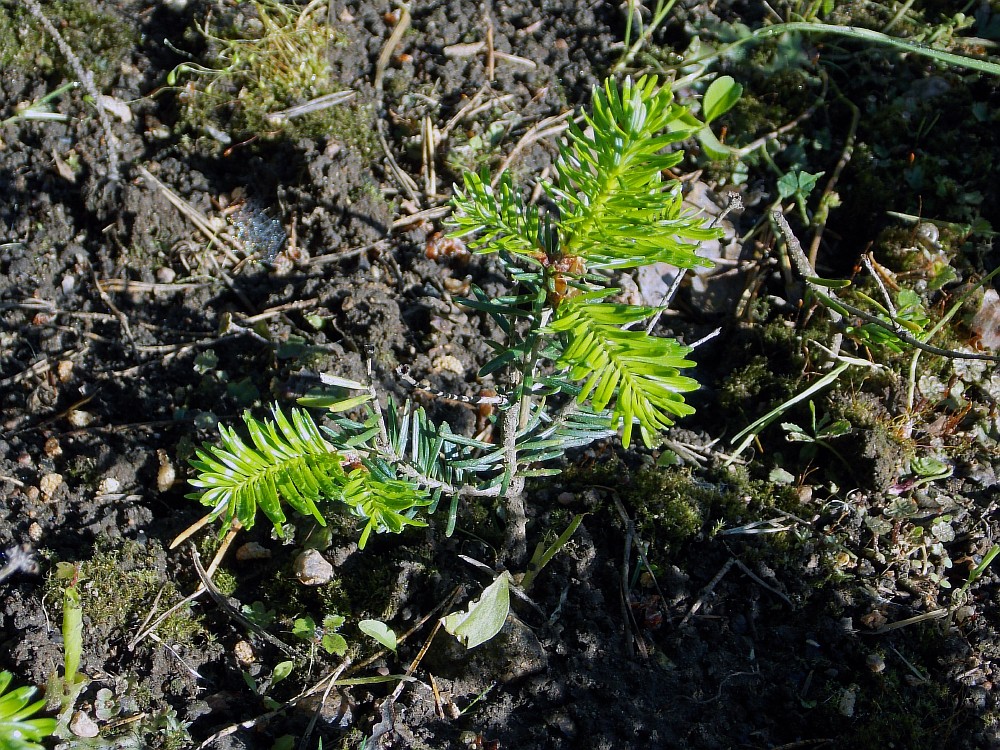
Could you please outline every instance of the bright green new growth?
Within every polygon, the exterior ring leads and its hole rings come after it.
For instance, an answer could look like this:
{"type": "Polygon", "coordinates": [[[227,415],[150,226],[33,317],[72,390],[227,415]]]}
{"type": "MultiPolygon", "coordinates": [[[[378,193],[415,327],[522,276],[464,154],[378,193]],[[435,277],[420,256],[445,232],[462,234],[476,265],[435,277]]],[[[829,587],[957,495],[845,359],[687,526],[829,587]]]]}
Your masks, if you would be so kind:
{"type": "Polygon", "coordinates": [[[487,175],[466,174],[464,192],[456,189],[454,225],[479,253],[495,252],[517,285],[511,293],[492,298],[476,287],[464,304],[491,316],[505,340],[489,342],[496,354],[480,373],[506,373],[496,398],[496,443],[454,434],[447,423],[434,423],[414,403],[380,405],[372,387],[330,376],[330,384],[362,395],[305,398],[300,403],[333,411],[334,427],[320,429],[305,411],[293,410],[290,419],[275,405],[272,420],[259,421],[245,413],[251,443],[220,425],[221,444],[197,450],[194,498],[212,509],[209,518],[223,518],[223,533],[237,521],[249,529],[260,507],[280,535],[285,518],[282,502],[325,525],[325,505],[340,502],[365,523],[359,544],[363,547],[371,534],[424,525],[415,515],[423,509],[434,513],[443,497],[450,497],[447,533],[453,532],[460,496],[505,497],[519,493],[525,477],[559,473],[540,464],[622,430],[626,448],[636,424],[647,446],[677,417],[694,412],[682,396],[698,384],[680,372],[694,364],[685,357],[692,349],[649,332],[662,308],[613,302],[608,272],[662,261],[684,269],[709,264],[694,253],[698,242],[721,234],[683,211],[680,182],[662,177],[683,155],[663,150],[705,127],[674,101],[669,88],[657,89],[655,78],[627,79],[620,91],[612,81],[595,91],[593,116],[586,118],[587,131],[573,125],[559,153],[557,182],[542,184],[554,208],[546,212],[524,201],[507,172],[499,176],[494,190],[487,175]],[[344,415],[362,411],[358,420],[344,415]]]}
{"type": "Polygon", "coordinates": [[[458,236],[475,235],[469,245],[478,252],[498,252],[524,293],[474,306],[491,313],[509,337],[498,358],[484,368],[485,373],[511,361],[511,351],[521,355],[519,368],[526,384],[521,393],[533,386],[537,335],[556,334],[555,348],[545,351],[572,382],[585,381],[582,388],[550,376],[544,380],[553,392],[573,393],[581,404],[589,399],[597,412],[610,407],[614,424],[623,423],[623,445],[629,446],[634,422],[638,422],[643,441],[651,447],[656,433],[692,410],[680,394],[696,389],[697,383],[679,372],[693,363],[685,358],[691,348],[626,327],[652,319],[658,308],[603,302],[616,291],[598,271],[631,268],[662,262],[686,269],[711,264],[694,253],[700,241],[719,236],[719,230],[705,228],[704,221],[683,211],[680,182],[662,179],[664,172],[679,163],[683,155],[679,150],[664,153],[664,149],[698,132],[703,125],[674,101],[669,87],[656,88],[656,77],[644,77],[634,84],[627,78],[620,92],[610,79],[603,89],[595,89],[593,115],[585,118],[586,131],[571,123],[568,140],[560,146],[557,183],[541,183],[556,209],[543,215],[536,206],[526,204],[506,172],[499,176],[495,191],[485,175],[466,174],[464,191],[456,190],[454,223],[458,236]],[[516,320],[528,317],[528,333],[517,334],[516,320]],[[537,303],[529,313],[522,306],[529,299],[537,303]],[[526,263],[539,269],[526,272],[520,267],[526,263]]]}
{"type": "Polygon", "coordinates": [[[248,445],[230,428],[220,424],[221,446],[207,446],[196,450],[197,458],[191,462],[198,474],[190,483],[203,491],[188,496],[213,508],[212,515],[223,518],[223,532],[227,531],[236,518],[244,528],[251,528],[255,521],[258,506],[272,522],[279,536],[286,518],[281,507],[282,499],[302,515],[312,515],[322,526],[327,523],[316,503],[342,502],[367,523],[359,543],[362,548],[373,530],[400,532],[405,525],[425,525],[403,513],[419,503],[410,484],[391,477],[377,475],[361,467],[348,468],[351,456],[337,451],[335,446],[325,440],[313,420],[303,410],[293,409],[291,421],[276,405],[272,409],[276,421],[258,421],[246,412],[243,417],[251,436],[252,445],[248,445]]]}
{"type": "Polygon", "coordinates": [[[28,718],[45,708],[45,699],[28,703],[38,690],[29,686],[22,687],[6,692],[13,678],[11,672],[3,671],[0,675],[0,746],[5,750],[42,750],[43,746],[39,742],[54,733],[57,721],[50,718],[28,718]]]}

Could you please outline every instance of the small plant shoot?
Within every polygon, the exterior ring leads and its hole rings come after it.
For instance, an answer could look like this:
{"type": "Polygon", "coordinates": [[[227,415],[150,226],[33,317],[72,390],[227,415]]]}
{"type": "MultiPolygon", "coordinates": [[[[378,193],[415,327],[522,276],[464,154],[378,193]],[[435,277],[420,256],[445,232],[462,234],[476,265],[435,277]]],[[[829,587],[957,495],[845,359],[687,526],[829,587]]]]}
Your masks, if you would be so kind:
{"type": "MultiPolygon", "coordinates": [[[[466,237],[474,252],[495,254],[512,281],[510,292],[492,296],[475,286],[464,305],[492,319],[499,339],[489,343],[496,355],[481,368],[481,376],[493,375],[500,395],[494,398],[494,441],[455,435],[447,423],[434,423],[414,402],[380,404],[372,387],[329,375],[336,394],[302,399],[303,405],[328,409],[334,426],[320,428],[307,412],[294,408],[289,416],[275,404],[267,421],[244,415],[251,442],[220,425],[221,445],[197,449],[193,497],[211,509],[209,519],[222,518],[224,533],[236,522],[250,529],[260,509],[281,536],[287,507],[322,524],[337,506],[363,523],[359,545],[363,548],[372,534],[425,525],[418,514],[436,509],[443,498],[450,499],[447,533],[453,531],[459,496],[504,497],[519,492],[526,477],[557,473],[541,464],[619,431],[627,448],[637,433],[646,446],[656,446],[659,433],[694,410],[683,397],[699,385],[689,374],[691,348],[652,332],[663,307],[621,303],[611,273],[664,262],[685,270],[711,264],[696,254],[700,242],[721,234],[682,206],[681,182],[663,177],[683,159],[679,144],[705,127],[653,77],[595,88],[592,109],[581,128],[571,122],[568,136],[560,145],[554,182],[541,181],[549,209],[527,202],[508,171],[497,175],[467,173],[453,200],[452,236],[466,237]]],[[[718,79],[705,96],[706,117],[716,117],[732,106],[740,92],[732,79],[718,79]]]]}

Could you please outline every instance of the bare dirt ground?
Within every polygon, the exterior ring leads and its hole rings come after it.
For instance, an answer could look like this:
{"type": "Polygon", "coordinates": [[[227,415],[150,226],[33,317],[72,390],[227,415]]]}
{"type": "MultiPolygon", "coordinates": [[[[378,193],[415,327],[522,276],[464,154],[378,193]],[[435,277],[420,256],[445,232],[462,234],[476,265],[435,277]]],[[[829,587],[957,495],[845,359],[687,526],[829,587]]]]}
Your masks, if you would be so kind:
{"type": "MultiPolygon", "coordinates": [[[[18,108],[79,77],[24,6],[0,2],[0,187],[0,550],[25,545],[38,565],[0,582],[0,668],[41,687],[62,667],[60,561],[77,564],[85,618],[82,672],[91,680],[75,707],[97,722],[98,738],[64,738],[65,747],[191,747],[242,721],[212,747],[291,747],[303,736],[310,747],[358,747],[384,724],[382,702],[397,682],[348,685],[269,716],[267,712],[334,671],[342,660],[291,636],[294,619],[340,613],[356,665],[375,653],[355,623],[370,616],[412,636],[350,678],[403,673],[432,633],[434,612],[461,585],[473,596],[491,577],[459,556],[495,564],[505,524],[496,507],[482,499],[462,507],[453,537],[436,516],[428,528],[379,537],[358,551],[356,527],[344,520],[322,547],[334,577],[322,586],[301,586],[292,567],[310,527],[283,544],[262,524],[237,542],[260,545],[226,559],[216,577],[233,606],[258,616],[251,631],[205,595],[141,640],[144,621],[198,588],[191,547],[165,548],[205,510],[185,496],[193,447],[274,401],[291,405],[324,372],[361,379],[371,357],[380,392],[408,396],[393,370],[401,362],[449,393],[476,393],[489,330],[479,315],[457,303],[471,283],[495,292],[504,284],[488,257],[433,255],[450,191],[464,170],[506,164],[529,184],[553,162],[557,137],[545,119],[580,110],[623,53],[624,7],[571,0],[413,3],[407,15],[388,2],[320,2],[337,36],[323,50],[337,89],[356,92],[321,131],[249,132],[237,90],[222,107],[197,101],[195,75],[168,84],[169,72],[213,49],[198,27],[222,31],[238,11],[227,1],[59,0],[42,7],[93,76],[110,124],[107,133],[84,86],[65,91],[46,106],[61,119],[14,118],[18,108]],[[274,666],[290,657],[273,639],[290,645],[295,671],[271,685],[274,666]],[[438,135],[432,180],[423,151],[427,126],[438,135]]],[[[723,333],[695,351],[698,414],[680,423],[656,452],[604,443],[567,457],[564,475],[528,486],[529,544],[562,531],[574,513],[588,514],[570,543],[545,571],[498,638],[470,653],[440,632],[403,689],[392,728],[369,746],[455,748],[1000,748],[993,683],[1000,675],[1000,610],[992,568],[955,596],[997,537],[998,378],[994,364],[922,358],[917,410],[905,408],[907,356],[876,355],[884,369],[854,368],[814,399],[818,414],[850,422],[850,433],[801,452],[778,423],[810,424],[805,401],[769,428],[731,468],[722,465],[733,434],[819,377],[814,347],[833,336],[822,310],[798,305],[767,221],[779,171],[824,172],[810,208],[832,174],[839,176],[817,259],[822,276],[847,278],[868,249],[899,284],[920,289],[935,319],[998,262],[988,221],[998,218],[997,79],[852,42],[812,36],[781,39],[718,65],[745,85],[745,100],[724,120],[728,142],[739,147],[766,136],[779,145],[769,156],[711,163],[693,143],[683,171],[700,206],[718,214],[728,190],[742,193],[746,209],[731,221],[728,273],[689,284],[663,326],[692,342],[720,325],[723,333]],[[945,468],[924,482],[912,461],[931,456],[945,468]],[[887,210],[940,223],[927,225],[890,216],[887,210]],[[941,263],[956,272],[934,290],[941,263]]],[[[765,22],[755,3],[680,3],[629,69],[686,74],[678,60],[694,35],[765,22]]],[[[978,293],[955,319],[944,345],[996,352],[996,302],[978,293]]],[[[426,404],[461,433],[476,428],[476,410],[431,399],[426,404]]],[[[955,35],[996,39],[995,17],[984,2],[965,11],[978,24],[955,35]]],[[[845,5],[831,22],[883,27],[892,15],[845,5]]],[[[194,538],[207,565],[216,537],[206,529],[194,538]]],[[[937,24],[940,2],[913,9],[937,24]]],[[[697,102],[697,83],[677,94],[697,102]]]]}

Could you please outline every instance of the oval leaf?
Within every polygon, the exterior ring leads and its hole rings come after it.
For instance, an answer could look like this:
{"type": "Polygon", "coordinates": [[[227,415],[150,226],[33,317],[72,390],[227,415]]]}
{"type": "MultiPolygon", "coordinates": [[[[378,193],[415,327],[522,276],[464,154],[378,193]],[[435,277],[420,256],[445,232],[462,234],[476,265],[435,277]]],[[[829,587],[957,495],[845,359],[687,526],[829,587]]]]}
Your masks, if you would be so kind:
{"type": "Polygon", "coordinates": [[[294,662],[289,660],[278,663],[273,670],[271,684],[274,685],[289,676],[293,670],[294,666],[294,662]]]}
{"type": "Polygon", "coordinates": [[[702,115],[706,124],[725,113],[734,106],[742,94],[743,88],[733,77],[728,75],[717,78],[708,88],[705,93],[702,104],[702,115]]]}
{"type": "Polygon", "coordinates": [[[502,628],[509,612],[510,604],[510,590],[511,576],[504,570],[483,593],[479,599],[471,602],[467,611],[452,613],[441,619],[445,629],[463,643],[467,649],[471,649],[493,638],[502,628]]]}
{"type": "Polygon", "coordinates": [[[395,652],[397,643],[396,634],[383,622],[369,619],[360,621],[358,624],[359,629],[390,650],[395,652]]]}

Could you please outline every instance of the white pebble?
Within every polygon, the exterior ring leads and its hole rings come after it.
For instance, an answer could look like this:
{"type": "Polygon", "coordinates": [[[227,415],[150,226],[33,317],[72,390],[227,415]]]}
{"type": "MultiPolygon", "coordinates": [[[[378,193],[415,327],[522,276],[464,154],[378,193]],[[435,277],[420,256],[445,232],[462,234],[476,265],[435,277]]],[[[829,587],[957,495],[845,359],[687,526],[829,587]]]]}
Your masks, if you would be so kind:
{"type": "Polygon", "coordinates": [[[76,737],[92,738],[97,737],[99,733],[99,728],[95,721],[89,717],[89,715],[82,711],[76,711],[73,715],[69,725],[70,730],[76,737]]]}

